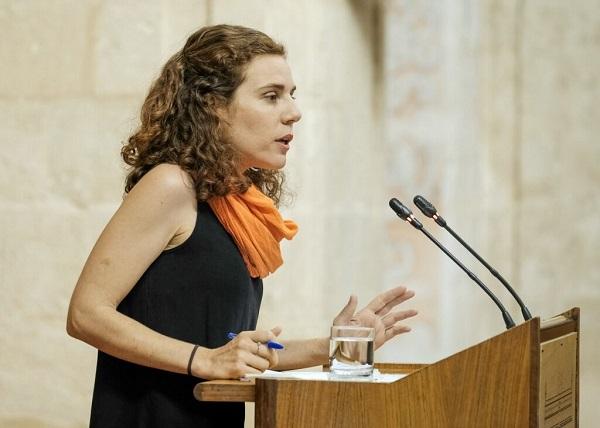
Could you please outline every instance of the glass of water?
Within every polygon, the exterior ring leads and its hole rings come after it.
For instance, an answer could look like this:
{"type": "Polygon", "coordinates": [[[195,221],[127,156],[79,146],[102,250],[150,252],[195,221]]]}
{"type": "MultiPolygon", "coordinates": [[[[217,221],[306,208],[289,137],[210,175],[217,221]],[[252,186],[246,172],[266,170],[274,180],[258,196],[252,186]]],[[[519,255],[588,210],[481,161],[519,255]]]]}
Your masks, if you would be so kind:
{"type": "Polygon", "coordinates": [[[330,376],[339,378],[372,376],[373,372],[374,354],[374,329],[369,327],[349,326],[332,326],[331,332],[329,358],[330,368],[330,376]]]}

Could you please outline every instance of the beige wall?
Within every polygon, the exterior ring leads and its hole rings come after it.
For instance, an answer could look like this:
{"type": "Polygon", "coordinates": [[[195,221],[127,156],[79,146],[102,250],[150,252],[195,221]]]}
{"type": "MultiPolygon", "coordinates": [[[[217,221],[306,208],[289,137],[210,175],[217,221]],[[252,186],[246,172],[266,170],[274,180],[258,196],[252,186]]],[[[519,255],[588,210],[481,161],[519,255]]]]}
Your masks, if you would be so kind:
{"type": "Polygon", "coordinates": [[[179,1],[177,10],[167,1],[39,1],[3,0],[0,4],[0,25],[4,39],[0,45],[1,78],[0,83],[0,166],[1,199],[0,206],[0,288],[4,297],[0,318],[1,345],[0,360],[0,427],[71,427],[87,425],[96,354],[89,346],[65,336],[65,320],[69,297],[82,266],[96,238],[121,200],[123,172],[119,158],[121,143],[135,125],[139,108],[150,80],[167,55],[182,44],[187,33],[207,21],[204,2],[179,1]]]}
{"type": "MultiPolygon", "coordinates": [[[[0,50],[0,192],[0,289],[5,297],[0,312],[0,426],[45,427],[86,426],[96,358],[92,348],[67,337],[63,327],[70,293],[92,244],[121,199],[123,171],[117,152],[132,128],[149,82],[169,54],[180,47],[190,32],[206,23],[238,23],[262,29],[287,44],[304,117],[297,131],[288,165],[289,183],[297,198],[284,212],[299,222],[302,231],[294,241],[283,246],[288,263],[266,282],[260,326],[282,325],[287,336],[326,335],[328,323],[352,292],[364,303],[380,290],[402,281],[417,290],[420,318],[411,323],[415,331],[378,352],[378,361],[433,361],[503,330],[495,309],[427,242],[393,217],[386,200],[394,194],[408,202],[416,192],[431,197],[456,229],[469,238],[518,289],[536,315],[548,316],[574,304],[582,307],[582,426],[591,425],[594,397],[599,395],[600,349],[592,344],[600,323],[598,248],[600,225],[596,216],[599,149],[592,136],[598,133],[599,42],[600,12],[595,1],[417,1],[223,1],[1,0],[0,23],[4,35],[0,50]],[[467,318],[466,307],[479,319],[476,323],[467,318]]],[[[445,235],[430,226],[435,234],[453,247],[445,235]]]]}
{"type": "MultiPolygon", "coordinates": [[[[504,0],[470,1],[390,1],[385,2],[386,145],[389,158],[387,181],[390,191],[408,203],[417,192],[431,198],[446,220],[509,280],[535,315],[547,318],[575,305],[582,308],[581,377],[581,426],[593,426],[595,401],[600,392],[600,348],[597,344],[600,325],[600,224],[599,217],[600,145],[598,141],[600,109],[600,3],[593,1],[504,0]]],[[[504,330],[499,311],[453,263],[442,256],[426,238],[394,218],[389,220],[388,280],[407,283],[416,288],[422,313],[414,324],[416,333],[378,353],[381,358],[433,361],[504,330]]],[[[439,227],[427,219],[423,223],[475,271],[501,298],[519,323],[521,314],[506,291],[439,227]]]]}

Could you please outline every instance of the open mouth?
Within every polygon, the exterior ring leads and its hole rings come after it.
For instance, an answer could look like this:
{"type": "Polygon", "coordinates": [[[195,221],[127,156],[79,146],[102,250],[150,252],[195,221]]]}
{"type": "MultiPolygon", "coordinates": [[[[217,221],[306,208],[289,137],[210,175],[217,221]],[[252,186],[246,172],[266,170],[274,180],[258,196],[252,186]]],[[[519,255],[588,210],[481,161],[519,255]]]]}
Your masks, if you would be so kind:
{"type": "Polygon", "coordinates": [[[288,134],[284,136],[274,141],[276,141],[282,143],[282,144],[289,145],[289,144],[293,138],[293,136],[292,134],[288,134]]]}

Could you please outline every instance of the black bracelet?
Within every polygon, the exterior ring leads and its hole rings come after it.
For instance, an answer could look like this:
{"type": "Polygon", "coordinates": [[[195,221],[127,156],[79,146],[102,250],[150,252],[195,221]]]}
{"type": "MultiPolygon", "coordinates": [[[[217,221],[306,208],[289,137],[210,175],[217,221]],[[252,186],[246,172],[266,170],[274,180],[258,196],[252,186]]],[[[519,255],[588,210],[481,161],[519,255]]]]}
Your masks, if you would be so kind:
{"type": "Polygon", "coordinates": [[[188,375],[193,376],[192,374],[191,367],[194,356],[197,350],[200,345],[195,345],[192,351],[188,362],[187,371],[188,375]]]}

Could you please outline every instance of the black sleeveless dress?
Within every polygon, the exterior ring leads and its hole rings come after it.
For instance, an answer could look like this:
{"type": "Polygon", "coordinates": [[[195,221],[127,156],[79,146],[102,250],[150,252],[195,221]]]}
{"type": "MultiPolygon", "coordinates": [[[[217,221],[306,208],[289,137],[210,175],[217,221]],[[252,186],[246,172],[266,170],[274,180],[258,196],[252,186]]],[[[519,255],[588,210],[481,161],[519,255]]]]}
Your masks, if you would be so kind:
{"type": "MultiPolygon", "coordinates": [[[[219,347],[227,342],[226,333],[255,329],[262,296],[262,280],[251,278],[236,245],[206,203],[199,203],[196,224],[190,237],[178,247],[163,252],[153,263],[118,307],[118,311],[165,335],[209,348],[219,347]]],[[[213,403],[195,401],[192,388],[201,380],[193,377],[145,367],[124,361],[99,351],[92,403],[90,426],[95,428],[122,427],[126,428],[227,427],[244,427],[244,403],[213,403]]]]}

